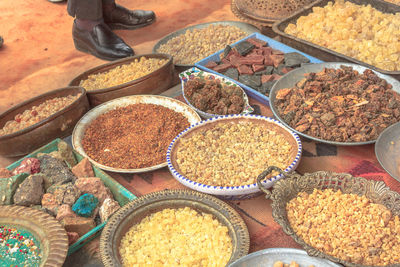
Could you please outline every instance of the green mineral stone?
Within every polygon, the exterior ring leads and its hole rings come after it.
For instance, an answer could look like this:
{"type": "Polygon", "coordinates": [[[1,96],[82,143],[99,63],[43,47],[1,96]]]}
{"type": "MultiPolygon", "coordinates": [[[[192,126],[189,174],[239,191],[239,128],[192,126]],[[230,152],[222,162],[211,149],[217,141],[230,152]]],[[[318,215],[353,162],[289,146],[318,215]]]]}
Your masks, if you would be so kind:
{"type": "Polygon", "coordinates": [[[15,192],[19,185],[20,184],[25,180],[25,178],[29,176],[29,174],[25,173],[23,173],[18,175],[7,178],[0,178],[0,205],[9,205],[13,204],[13,197],[15,192]]]}
{"type": "Polygon", "coordinates": [[[238,53],[242,56],[244,56],[250,52],[255,48],[255,45],[250,43],[251,42],[243,41],[234,46],[234,47],[238,53]]]}
{"type": "Polygon", "coordinates": [[[72,148],[64,141],[60,141],[58,144],[58,150],[61,157],[68,163],[71,168],[77,164],[77,162],[74,156],[72,148]]]}

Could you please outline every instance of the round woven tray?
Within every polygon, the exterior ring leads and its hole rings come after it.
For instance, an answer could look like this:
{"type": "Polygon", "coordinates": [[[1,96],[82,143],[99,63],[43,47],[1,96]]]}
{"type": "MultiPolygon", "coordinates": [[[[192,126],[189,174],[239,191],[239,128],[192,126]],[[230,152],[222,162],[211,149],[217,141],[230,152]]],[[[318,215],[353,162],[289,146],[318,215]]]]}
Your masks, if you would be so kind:
{"type": "Polygon", "coordinates": [[[229,234],[232,240],[232,254],[228,264],[248,254],[250,241],[249,234],[245,222],[233,208],[221,200],[209,195],[190,190],[166,190],[148,194],[134,200],[117,211],[108,222],[102,233],[100,243],[100,251],[103,264],[107,267],[114,266],[122,266],[122,261],[119,252],[119,248],[122,238],[129,229],[135,224],[139,223],[142,219],[155,212],[168,208],[176,208],[189,207],[198,211],[210,214],[228,228],[229,234]]]}
{"type": "MultiPolygon", "coordinates": [[[[260,182],[273,170],[281,172],[283,171],[276,167],[270,167],[257,178],[257,182],[261,190],[266,194],[266,198],[272,199],[272,214],[275,221],[282,226],[284,232],[289,235],[299,244],[303,247],[310,256],[319,257],[351,267],[372,267],[359,264],[351,263],[327,254],[309,245],[295,233],[291,226],[287,216],[286,206],[289,201],[297,196],[301,192],[306,192],[310,194],[316,189],[324,190],[329,188],[335,190],[340,190],[344,193],[351,194],[364,195],[374,203],[382,204],[391,211],[393,215],[400,216],[400,194],[391,190],[381,181],[368,180],[361,177],[353,177],[351,174],[320,171],[312,173],[307,173],[303,175],[292,173],[285,178],[276,183],[272,191],[264,188],[260,182]]],[[[396,267],[400,266],[398,263],[391,265],[386,265],[386,267],[396,267]]]]}
{"type": "Polygon", "coordinates": [[[42,254],[42,260],[40,266],[49,267],[58,267],[62,266],[67,255],[68,247],[68,238],[65,229],[60,225],[56,219],[44,212],[30,208],[19,206],[1,206],[0,219],[0,225],[6,225],[13,226],[17,228],[20,227],[32,233],[40,243],[40,247],[42,254]]]}
{"type": "Polygon", "coordinates": [[[266,26],[271,27],[273,23],[277,21],[287,17],[291,15],[295,12],[316,0],[231,0],[231,9],[234,14],[241,19],[252,24],[260,26],[266,26]]]}

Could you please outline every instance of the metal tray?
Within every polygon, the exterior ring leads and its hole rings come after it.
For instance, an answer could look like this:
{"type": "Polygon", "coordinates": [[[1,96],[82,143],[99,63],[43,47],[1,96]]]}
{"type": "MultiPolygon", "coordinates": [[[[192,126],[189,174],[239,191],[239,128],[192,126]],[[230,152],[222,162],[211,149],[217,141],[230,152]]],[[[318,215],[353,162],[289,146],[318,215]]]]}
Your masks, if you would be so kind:
{"type": "Polygon", "coordinates": [[[273,266],[274,262],[280,261],[286,264],[290,264],[293,260],[301,266],[308,266],[312,265],[316,267],[341,267],[341,265],[332,262],[328,260],[315,257],[308,256],[306,251],[298,249],[288,248],[269,248],[252,253],[243,257],[227,266],[230,267],[267,266],[273,266]]]}
{"type": "Polygon", "coordinates": [[[400,182],[400,122],[395,124],[394,124],[383,131],[378,138],[375,144],[375,154],[380,164],[385,170],[387,172],[395,179],[400,182]]]}
{"type": "MultiPolygon", "coordinates": [[[[286,44],[302,51],[310,55],[315,56],[325,61],[336,62],[350,62],[365,66],[376,71],[389,75],[397,79],[400,79],[400,71],[389,71],[378,68],[369,64],[321,46],[285,33],[284,31],[288,25],[292,23],[296,24],[298,17],[305,16],[313,12],[312,7],[324,7],[329,2],[333,0],[319,0],[307,6],[290,16],[282,20],[275,23],[272,28],[275,33],[279,35],[282,42],[286,44]]],[[[363,5],[369,4],[376,9],[386,13],[393,13],[400,12],[400,6],[380,0],[345,0],[356,4],[363,5]]]]}
{"type": "MultiPolygon", "coordinates": [[[[239,28],[245,32],[249,34],[256,32],[260,32],[260,30],[256,27],[250,24],[242,22],[236,21],[215,21],[217,22],[213,22],[203,23],[191,26],[178,30],[167,35],[157,42],[153,48],[152,52],[155,53],[159,53],[157,51],[161,45],[165,44],[166,43],[171,39],[177,36],[184,34],[187,30],[200,29],[208,27],[210,25],[226,25],[235,26],[239,28]]],[[[194,63],[190,65],[180,64],[175,64],[175,66],[180,67],[184,67],[189,68],[194,66],[194,63]]]]}
{"type": "MultiPolygon", "coordinates": [[[[95,166],[93,164],[92,166],[95,176],[101,179],[105,185],[109,188],[113,195],[115,199],[120,205],[121,207],[125,205],[137,197],[107,174],[95,166]]],[[[74,243],[69,247],[68,251],[68,255],[70,255],[79,249],[99,235],[107,222],[102,222],[104,223],[98,225],[82,236],[74,243]]],[[[8,170],[12,170],[19,166],[22,161],[26,158],[33,157],[40,153],[48,153],[58,150],[57,144],[62,140],[57,138],[51,142],[35,151],[30,154],[6,167],[8,170]]],[[[72,150],[77,161],[80,162],[84,157],[76,151],[72,150]]],[[[27,175],[25,174],[19,174],[22,175],[27,175]]]]}
{"type": "MultiPolygon", "coordinates": [[[[285,88],[289,88],[294,87],[297,82],[304,78],[304,74],[312,72],[318,72],[323,70],[323,68],[330,68],[339,69],[341,65],[347,66],[351,67],[361,73],[368,68],[354,64],[350,63],[330,62],[326,62],[328,63],[312,64],[306,65],[297,69],[293,70],[285,75],[279,80],[275,83],[271,90],[270,95],[270,107],[275,117],[287,127],[298,134],[304,137],[318,142],[325,143],[333,145],[346,146],[351,146],[371,144],[376,142],[376,140],[372,140],[363,142],[339,142],[326,140],[318,138],[305,134],[294,129],[285,122],[281,117],[278,112],[275,106],[275,102],[278,91],[285,88]]],[[[382,74],[376,71],[373,72],[377,74],[377,76],[385,80],[392,85],[393,90],[400,94],[400,82],[392,77],[382,74]]]]}
{"type": "MultiPolygon", "coordinates": [[[[196,67],[205,71],[219,75],[229,80],[233,81],[245,90],[246,94],[251,97],[261,102],[262,104],[269,105],[270,98],[262,94],[256,90],[238,81],[231,78],[206,67],[204,66],[210,61],[220,61],[220,54],[223,54],[224,49],[219,51],[194,64],[196,67]]],[[[322,63],[323,61],[309,55],[277,41],[273,39],[263,35],[259,33],[254,33],[246,37],[231,45],[231,47],[241,42],[250,38],[256,38],[267,42],[269,46],[273,48],[281,51],[285,53],[296,52],[301,54],[309,59],[311,63],[322,63]]]]}

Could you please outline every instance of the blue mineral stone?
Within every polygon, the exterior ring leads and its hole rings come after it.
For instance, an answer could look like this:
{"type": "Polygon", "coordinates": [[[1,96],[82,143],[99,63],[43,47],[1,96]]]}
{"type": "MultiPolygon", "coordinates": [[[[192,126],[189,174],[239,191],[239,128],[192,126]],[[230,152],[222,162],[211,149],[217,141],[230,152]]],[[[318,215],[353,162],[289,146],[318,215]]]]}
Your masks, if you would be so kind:
{"type": "Polygon", "coordinates": [[[90,217],[98,204],[98,200],[94,195],[90,194],[85,194],[81,196],[77,200],[72,207],[72,210],[78,215],[84,217],[90,217]]]}

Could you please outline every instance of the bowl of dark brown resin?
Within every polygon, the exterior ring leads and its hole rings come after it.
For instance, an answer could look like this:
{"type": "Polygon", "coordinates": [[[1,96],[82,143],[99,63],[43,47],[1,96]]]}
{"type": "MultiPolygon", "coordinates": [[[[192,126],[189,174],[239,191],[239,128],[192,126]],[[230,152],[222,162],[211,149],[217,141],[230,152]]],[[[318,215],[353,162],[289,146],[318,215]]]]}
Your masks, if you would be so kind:
{"type": "Polygon", "coordinates": [[[187,104],[197,112],[202,118],[207,119],[218,116],[233,114],[249,114],[255,110],[250,106],[248,98],[244,90],[234,82],[219,75],[203,71],[195,67],[194,67],[179,74],[181,80],[182,94],[187,104]]]}
{"type": "Polygon", "coordinates": [[[315,141],[336,145],[362,145],[375,143],[380,133],[390,126],[400,121],[400,82],[393,78],[359,65],[348,63],[331,63],[326,63],[307,65],[292,71],[281,78],[273,87],[270,94],[270,106],[274,114],[283,124],[302,136],[315,141]]]}
{"type": "Polygon", "coordinates": [[[174,66],[170,55],[156,53],[158,54],[145,54],[126,58],[101,65],[86,71],[76,77],[70,82],[69,86],[80,86],[86,89],[90,105],[93,107],[113,99],[125,96],[145,94],[158,94],[170,88],[173,78],[174,66]]]}
{"type": "Polygon", "coordinates": [[[0,115],[0,155],[8,157],[21,156],[29,153],[56,138],[62,138],[71,134],[75,125],[79,120],[89,109],[89,105],[85,90],[81,87],[73,86],[61,88],[35,97],[17,105],[6,111],[0,115]]]}

